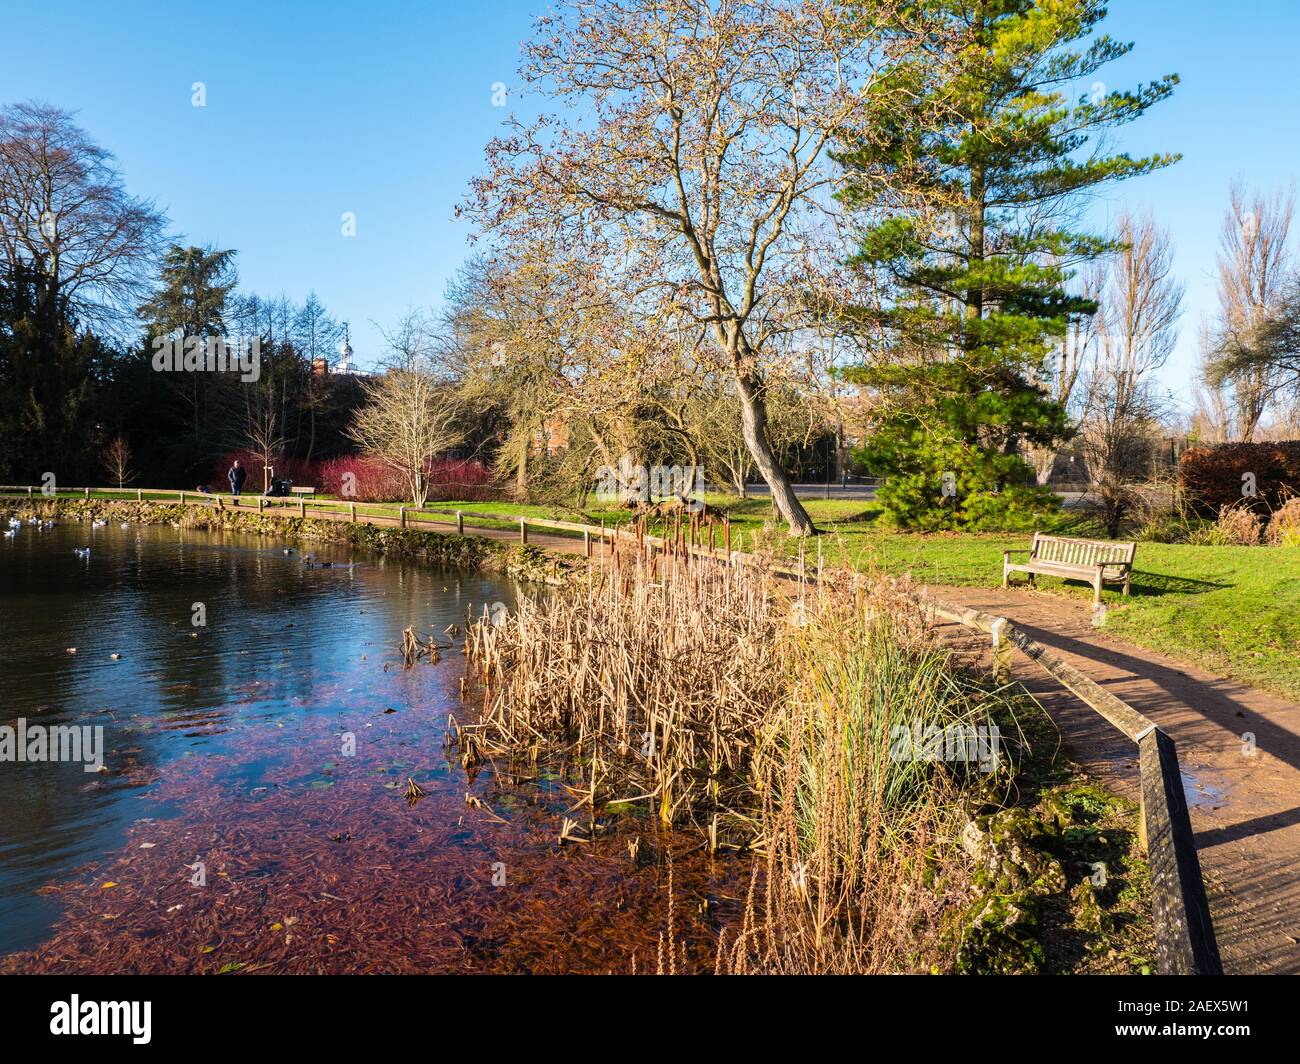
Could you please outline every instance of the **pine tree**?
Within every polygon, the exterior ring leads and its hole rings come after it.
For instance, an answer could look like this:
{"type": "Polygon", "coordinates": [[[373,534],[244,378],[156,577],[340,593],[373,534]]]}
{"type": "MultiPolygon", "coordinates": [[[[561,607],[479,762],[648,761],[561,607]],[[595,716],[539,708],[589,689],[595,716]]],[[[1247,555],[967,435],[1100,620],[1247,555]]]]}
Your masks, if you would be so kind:
{"type": "Polygon", "coordinates": [[[1054,500],[1018,452],[1028,444],[1048,445],[1069,436],[1067,415],[1042,386],[1051,354],[1075,318],[1095,312],[1095,304],[1067,292],[1077,265],[1115,250],[1113,241],[1078,230],[1071,213],[1086,192],[1103,184],[1148,173],[1177,161],[1174,155],[1105,154],[1097,136],[1135,119],[1172,92],[1178,78],[1171,75],[1132,91],[1108,91],[1093,75],[1133,47],[1093,32],[1107,12],[1102,0],[918,0],[909,14],[926,26],[926,45],[875,91],[886,102],[902,83],[918,102],[908,115],[868,98],[862,136],[838,155],[854,176],[844,200],[863,214],[865,230],[855,264],[875,281],[880,301],[850,311],[876,345],[877,357],[848,373],[878,400],[876,430],[860,456],[872,471],[890,476],[880,498],[898,522],[908,526],[934,528],[1026,523],[1054,500]]]}

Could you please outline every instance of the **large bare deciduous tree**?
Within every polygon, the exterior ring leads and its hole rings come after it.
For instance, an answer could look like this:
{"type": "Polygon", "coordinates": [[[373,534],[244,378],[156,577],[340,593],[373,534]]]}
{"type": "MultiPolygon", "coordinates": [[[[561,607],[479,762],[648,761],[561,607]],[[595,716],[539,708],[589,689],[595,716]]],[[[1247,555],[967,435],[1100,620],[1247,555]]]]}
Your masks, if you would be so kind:
{"type": "Polygon", "coordinates": [[[833,192],[845,175],[829,158],[828,147],[854,120],[901,38],[872,32],[875,20],[893,6],[879,0],[853,5],[814,0],[568,0],[559,15],[540,18],[537,36],[526,47],[522,76],[533,89],[570,110],[529,124],[517,120],[488,146],[488,171],[475,182],[468,207],[472,217],[500,243],[543,237],[604,267],[627,307],[640,313],[649,331],[684,314],[707,329],[734,382],[746,444],[792,533],[815,531],[772,447],[764,393],[791,355],[790,336],[805,325],[815,246],[825,238],[833,192]]]}
{"type": "Polygon", "coordinates": [[[413,506],[423,507],[429,495],[431,462],[464,440],[463,418],[451,386],[435,373],[426,321],[419,313],[406,315],[392,333],[385,334],[392,349],[392,363],[383,376],[364,382],[365,404],[355,413],[348,435],[367,453],[404,477],[413,506]]]}
{"type": "Polygon", "coordinates": [[[1095,318],[1096,342],[1081,375],[1082,396],[1081,443],[1093,482],[1101,497],[1109,535],[1118,536],[1123,518],[1136,502],[1136,485],[1149,475],[1154,445],[1165,405],[1155,387],[1154,374],[1165,364],[1176,343],[1184,288],[1173,275],[1174,251],[1168,235],[1149,217],[1126,214],[1119,219],[1116,236],[1123,249],[1109,262],[1099,294],[1099,309],[1095,318]]]}
{"type": "Polygon", "coordinates": [[[0,110],[0,261],[11,271],[21,266],[35,270],[42,280],[39,309],[53,315],[65,304],[79,322],[108,331],[120,330],[149,292],[151,270],[162,249],[165,219],[151,202],[127,195],[110,153],[92,141],[67,110],[26,101],[0,110]]]}
{"type": "Polygon", "coordinates": [[[1294,213],[1294,197],[1289,194],[1248,193],[1235,185],[1220,236],[1218,317],[1209,330],[1203,354],[1203,376],[1206,387],[1228,391],[1234,411],[1233,439],[1248,441],[1254,437],[1280,383],[1277,365],[1269,356],[1267,339],[1290,277],[1289,235],[1294,213]]]}

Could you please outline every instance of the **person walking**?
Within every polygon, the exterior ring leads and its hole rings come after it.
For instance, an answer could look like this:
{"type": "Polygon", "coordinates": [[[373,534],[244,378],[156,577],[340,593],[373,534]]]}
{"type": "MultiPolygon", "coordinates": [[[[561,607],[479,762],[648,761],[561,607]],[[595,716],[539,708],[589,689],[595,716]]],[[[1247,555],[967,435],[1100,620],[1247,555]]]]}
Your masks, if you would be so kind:
{"type": "Polygon", "coordinates": [[[238,459],[235,459],[228,473],[228,478],[231,486],[232,494],[235,498],[239,497],[241,489],[246,479],[246,471],[241,465],[238,459]]]}

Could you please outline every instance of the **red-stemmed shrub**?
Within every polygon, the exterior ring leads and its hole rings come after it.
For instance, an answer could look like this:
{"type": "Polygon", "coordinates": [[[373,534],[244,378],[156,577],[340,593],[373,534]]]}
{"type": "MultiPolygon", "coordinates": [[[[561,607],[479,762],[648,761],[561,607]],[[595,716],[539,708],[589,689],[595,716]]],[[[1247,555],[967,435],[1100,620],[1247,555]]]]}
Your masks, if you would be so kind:
{"type": "Polygon", "coordinates": [[[430,484],[429,501],[490,501],[498,496],[493,487],[491,472],[479,460],[439,459],[431,462],[429,470],[430,484]]]}
{"type": "MultiPolygon", "coordinates": [[[[234,460],[238,459],[246,471],[247,477],[242,489],[245,494],[260,494],[264,487],[263,459],[255,453],[247,450],[235,450],[224,455],[213,465],[211,477],[206,486],[217,492],[228,492],[230,488],[228,474],[234,460]]],[[[300,459],[278,456],[270,463],[274,469],[274,478],[287,479],[296,485],[320,487],[316,479],[318,464],[300,459]]]]}
{"type": "Polygon", "coordinates": [[[400,472],[374,458],[363,456],[344,456],[321,463],[318,470],[320,482],[318,486],[323,493],[361,502],[399,502],[407,498],[408,490],[405,479],[400,472]],[[351,494],[344,492],[344,477],[348,472],[353,475],[355,492],[351,494]]]}

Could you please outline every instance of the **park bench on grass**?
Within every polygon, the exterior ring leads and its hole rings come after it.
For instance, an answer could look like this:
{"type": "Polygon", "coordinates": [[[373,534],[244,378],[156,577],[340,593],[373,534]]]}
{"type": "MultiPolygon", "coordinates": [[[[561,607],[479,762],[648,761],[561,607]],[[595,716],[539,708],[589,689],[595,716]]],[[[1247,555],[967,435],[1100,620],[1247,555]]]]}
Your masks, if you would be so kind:
{"type": "Polygon", "coordinates": [[[297,495],[306,496],[314,499],[315,494],[317,490],[315,487],[301,487],[295,486],[290,489],[292,495],[297,495]]]}
{"type": "Polygon", "coordinates": [[[1122,583],[1124,596],[1129,595],[1131,572],[1137,544],[1133,542],[1113,542],[1044,535],[1035,531],[1031,549],[1004,550],[1003,588],[1007,587],[1011,572],[1025,572],[1032,585],[1036,573],[1066,579],[1083,579],[1094,587],[1094,606],[1100,604],[1102,586],[1106,583],[1122,583]],[[1016,554],[1029,554],[1028,561],[1016,563],[1010,559],[1016,554]]]}

